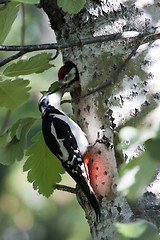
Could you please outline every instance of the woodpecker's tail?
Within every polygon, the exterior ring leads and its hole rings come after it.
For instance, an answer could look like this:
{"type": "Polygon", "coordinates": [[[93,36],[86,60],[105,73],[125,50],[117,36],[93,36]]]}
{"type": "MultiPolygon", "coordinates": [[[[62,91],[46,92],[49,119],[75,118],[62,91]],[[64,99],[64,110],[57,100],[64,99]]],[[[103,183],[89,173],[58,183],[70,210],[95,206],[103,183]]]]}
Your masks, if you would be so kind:
{"type": "Polygon", "coordinates": [[[89,187],[87,183],[84,187],[84,185],[82,186],[81,187],[83,191],[88,199],[88,200],[93,208],[95,212],[97,221],[98,222],[100,218],[100,209],[99,204],[95,195],[91,186],[90,185],[89,187]]]}
{"type": "Polygon", "coordinates": [[[75,180],[78,185],[82,190],[86,196],[90,204],[94,210],[96,215],[97,222],[99,221],[100,217],[100,209],[98,201],[94,193],[93,189],[90,184],[90,181],[83,176],[83,175],[81,176],[76,174],[76,175],[69,171],[68,172],[73,179],[75,180]]]}
{"type": "MultiPolygon", "coordinates": [[[[100,209],[98,201],[94,193],[92,186],[91,187],[90,182],[85,171],[81,172],[81,174],[76,174],[69,169],[65,168],[71,177],[75,180],[78,185],[82,190],[86,196],[90,204],[91,205],[95,212],[97,221],[99,221],[100,215],[100,209]]],[[[82,166],[84,167],[83,163],[82,166]]]]}

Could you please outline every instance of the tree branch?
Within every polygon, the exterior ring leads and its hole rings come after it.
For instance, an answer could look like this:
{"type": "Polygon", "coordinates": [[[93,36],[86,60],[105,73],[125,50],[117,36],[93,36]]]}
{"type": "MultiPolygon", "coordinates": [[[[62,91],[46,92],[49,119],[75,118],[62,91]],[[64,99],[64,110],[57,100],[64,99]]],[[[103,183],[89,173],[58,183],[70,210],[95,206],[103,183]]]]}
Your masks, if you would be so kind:
{"type": "Polygon", "coordinates": [[[16,54],[9,57],[0,62],[0,67],[3,66],[11,61],[16,59],[20,57],[26,53],[28,52],[25,51],[21,51],[17,53],[16,54]]]}
{"type": "Polygon", "coordinates": [[[56,184],[52,186],[54,187],[54,188],[58,190],[65,191],[71,193],[76,194],[76,189],[71,187],[65,186],[67,185],[56,184]]]}
{"type": "MultiPolygon", "coordinates": [[[[105,35],[89,38],[81,39],[77,39],[70,41],[66,41],[62,43],[41,44],[37,45],[14,46],[8,46],[0,45],[0,51],[20,51],[21,53],[20,57],[21,56],[26,53],[34,51],[46,50],[50,50],[54,49],[58,50],[58,51],[63,49],[77,46],[81,46],[85,45],[98,43],[112,41],[120,40],[133,39],[138,39],[143,37],[147,38],[151,36],[153,36],[160,35],[160,26],[157,27],[153,28],[150,29],[150,30],[143,32],[132,31],[116,33],[114,34],[105,35]]],[[[0,61],[0,66],[2,66],[7,63],[10,62],[5,59],[1,63],[0,61]]],[[[19,57],[18,54],[16,56],[15,54],[13,59],[15,59],[19,57]]],[[[12,55],[11,57],[7,58],[7,60],[12,59],[12,55]]]]}

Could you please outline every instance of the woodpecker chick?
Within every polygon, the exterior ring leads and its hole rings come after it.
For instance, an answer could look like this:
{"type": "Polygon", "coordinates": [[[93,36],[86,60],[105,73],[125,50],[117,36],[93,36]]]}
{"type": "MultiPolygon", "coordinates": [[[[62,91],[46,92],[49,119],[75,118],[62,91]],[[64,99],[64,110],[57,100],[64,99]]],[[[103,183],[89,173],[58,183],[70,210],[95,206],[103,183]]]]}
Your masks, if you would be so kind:
{"type": "Polygon", "coordinates": [[[77,88],[75,87],[79,86],[79,75],[78,70],[75,64],[71,61],[66,61],[64,65],[59,69],[58,73],[58,77],[60,85],[61,85],[68,89],[66,90],[69,92],[71,92],[73,88],[77,88]]]}

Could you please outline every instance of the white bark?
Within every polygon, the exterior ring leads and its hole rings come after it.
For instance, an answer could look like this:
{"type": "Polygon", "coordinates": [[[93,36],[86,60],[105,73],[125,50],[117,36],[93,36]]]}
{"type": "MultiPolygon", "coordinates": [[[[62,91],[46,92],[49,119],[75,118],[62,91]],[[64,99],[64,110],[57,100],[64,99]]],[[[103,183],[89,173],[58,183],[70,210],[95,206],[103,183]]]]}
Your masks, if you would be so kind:
{"type": "MultiPolygon", "coordinates": [[[[114,223],[118,221],[121,222],[129,222],[133,214],[128,204],[125,199],[116,193],[115,186],[117,179],[117,172],[116,163],[120,160],[115,158],[113,138],[113,131],[118,127],[126,123],[130,119],[132,119],[140,114],[142,108],[147,108],[151,96],[159,98],[160,83],[159,85],[160,73],[159,69],[160,63],[160,40],[145,39],[134,55],[119,74],[116,73],[120,67],[128,56],[135,48],[140,39],[135,40],[119,40],[105,43],[100,43],[65,49],[62,51],[63,59],[72,61],[77,65],[80,75],[81,94],[86,93],[88,89],[91,90],[114,78],[114,83],[106,88],[78,101],[73,103],[74,113],[79,124],[87,135],[90,145],[96,141],[98,131],[102,128],[107,139],[105,144],[100,143],[95,145],[92,154],[94,166],[92,164],[92,175],[91,179],[94,190],[98,196],[104,196],[101,203],[102,215],[99,224],[95,223],[92,213],[86,211],[93,239],[101,240],[104,239],[117,239],[114,223]],[[94,171],[98,167],[96,174],[94,171]],[[97,180],[95,182],[95,176],[97,176],[97,180]],[[98,155],[99,150],[102,154],[98,155]]],[[[80,39],[125,31],[137,31],[142,32],[160,25],[160,6],[159,1],[145,1],[139,0],[135,1],[115,0],[87,1],[84,9],[78,15],[72,15],[64,13],[51,1],[41,0],[42,6],[47,13],[51,21],[51,24],[56,33],[58,42],[62,42],[66,40],[80,39]],[[56,11],[56,18],[53,17],[56,11]]],[[[147,114],[143,114],[140,120],[143,121],[147,114]]],[[[153,104],[153,109],[158,105],[153,104]]]]}

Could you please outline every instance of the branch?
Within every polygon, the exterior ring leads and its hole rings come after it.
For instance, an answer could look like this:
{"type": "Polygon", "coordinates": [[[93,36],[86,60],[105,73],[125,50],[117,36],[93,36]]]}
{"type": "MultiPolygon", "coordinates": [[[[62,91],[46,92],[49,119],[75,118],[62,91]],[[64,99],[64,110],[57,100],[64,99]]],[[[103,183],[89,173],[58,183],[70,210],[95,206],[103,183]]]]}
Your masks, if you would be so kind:
{"type": "Polygon", "coordinates": [[[74,188],[59,184],[57,184],[53,185],[54,188],[58,190],[65,191],[71,193],[76,194],[76,189],[74,188]]]}
{"type": "MultiPolygon", "coordinates": [[[[28,52],[44,50],[52,50],[54,49],[58,51],[63,49],[78,46],[82,47],[84,45],[99,43],[104,42],[120,40],[132,39],[145,38],[143,37],[147,38],[151,36],[153,36],[160,35],[160,25],[159,27],[151,28],[150,30],[143,32],[132,31],[116,33],[114,34],[105,35],[89,38],[81,39],[77,39],[70,41],[66,41],[62,43],[41,44],[37,45],[14,46],[8,46],[0,45],[0,51],[19,51],[24,54],[28,52]]],[[[0,66],[2,66],[2,62],[0,62],[0,66]]],[[[5,62],[5,60],[2,61],[5,62]]],[[[15,54],[14,57],[16,56],[15,54]]],[[[18,59],[18,54],[17,57],[18,59]]]]}
{"type": "Polygon", "coordinates": [[[62,43],[41,44],[37,45],[33,45],[17,46],[8,46],[0,45],[0,51],[29,51],[50,50],[54,49],[59,50],[76,46],[88,45],[89,44],[105,42],[111,41],[128,39],[135,38],[149,37],[155,35],[159,35],[160,33],[160,26],[158,27],[156,27],[144,32],[131,31],[119,33],[112,34],[99,36],[95,37],[82,39],[78,39],[70,41],[66,41],[62,43]]]}
{"type": "Polygon", "coordinates": [[[26,51],[21,51],[17,53],[16,54],[9,57],[0,62],[0,67],[3,66],[11,61],[20,57],[26,53],[26,51]]]}

